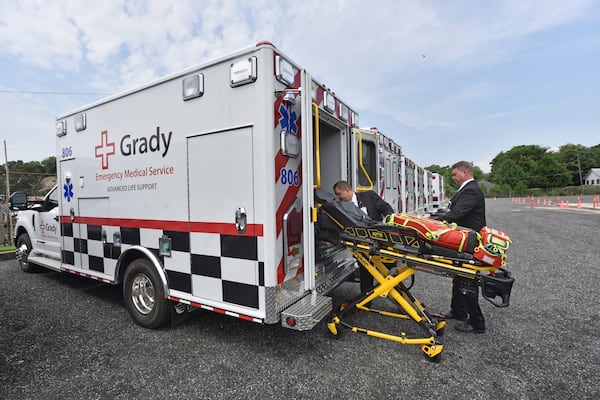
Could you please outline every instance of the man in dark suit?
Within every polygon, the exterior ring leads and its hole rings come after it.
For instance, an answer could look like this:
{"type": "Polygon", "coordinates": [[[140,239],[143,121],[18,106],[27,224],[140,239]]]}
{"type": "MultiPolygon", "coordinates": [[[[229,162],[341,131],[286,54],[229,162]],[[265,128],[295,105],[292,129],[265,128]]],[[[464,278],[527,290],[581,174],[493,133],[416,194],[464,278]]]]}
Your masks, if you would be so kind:
{"type": "MultiPolygon", "coordinates": [[[[373,191],[368,191],[355,193],[349,183],[345,181],[340,181],[335,184],[333,188],[335,196],[341,201],[347,201],[352,202],[373,220],[380,222],[387,216],[394,213],[393,208],[373,191]]],[[[360,286],[361,292],[364,292],[373,286],[373,279],[366,269],[360,267],[360,286]]]]}
{"type": "MultiPolygon", "coordinates": [[[[436,214],[433,218],[455,223],[460,226],[479,232],[482,227],[486,225],[485,210],[485,199],[481,189],[473,177],[473,168],[471,163],[464,161],[459,161],[452,166],[452,179],[459,187],[458,191],[451,198],[449,211],[441,214],[436,214]]],[[[459,319],[461,322],[455,325],[455,329],[462,332],[485,333],[485,321],[479,305],[478,296],[478,287],[473,285],[470,280],[458,277],[453,278],[451,310],[445,314],[447,319],[459,319]]]]}

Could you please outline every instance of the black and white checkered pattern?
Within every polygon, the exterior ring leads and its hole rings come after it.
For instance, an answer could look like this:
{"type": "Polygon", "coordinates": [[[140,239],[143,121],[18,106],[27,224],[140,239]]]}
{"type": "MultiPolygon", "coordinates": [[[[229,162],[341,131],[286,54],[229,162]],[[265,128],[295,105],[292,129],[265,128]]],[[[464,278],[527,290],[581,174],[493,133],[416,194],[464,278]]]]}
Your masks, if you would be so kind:
{"type": "Polygon", "coordinates": [[[115,270],[119,256],[131,246],[142,246],[152,251],[163,264],[168,282],[169,290],[178,297],[184,296],[221,303],[228,303],[253,309],[259,309],[261,305],[260,297],[264,297],[264,265],[263,256],[260,252],[262,237],[242,236],[208,233],[183,232],[155,229],[64,223],[61,225],[63,240],[62,261],[77,268],[108,276],[109,280],[116,281],[115,270]],[[170,257],[158,256],[159,240],[163,235],[171,238],[172,253],[170,257]],[[120,233],[122,246],[115,246],[113,242],[114,232],[120,233]],[[102,231],[106,232],[106,240],[103,244],[102,231]]]}

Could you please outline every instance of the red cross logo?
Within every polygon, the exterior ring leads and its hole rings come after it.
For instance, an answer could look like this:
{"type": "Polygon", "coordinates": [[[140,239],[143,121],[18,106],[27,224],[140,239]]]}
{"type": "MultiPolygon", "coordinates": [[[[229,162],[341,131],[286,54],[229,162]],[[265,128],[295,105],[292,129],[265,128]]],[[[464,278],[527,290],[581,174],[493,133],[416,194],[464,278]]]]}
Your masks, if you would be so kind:
{"type": "Polygon", "coordinates": [[[97,158],[102,157],[102,169],[104,170],[108,169],[108,156],[114,155],[116,151],[114,142],[108,143],[108,131],[102,131],[101,136],[101,144],[95,147],[95,157],[97,158]]]}

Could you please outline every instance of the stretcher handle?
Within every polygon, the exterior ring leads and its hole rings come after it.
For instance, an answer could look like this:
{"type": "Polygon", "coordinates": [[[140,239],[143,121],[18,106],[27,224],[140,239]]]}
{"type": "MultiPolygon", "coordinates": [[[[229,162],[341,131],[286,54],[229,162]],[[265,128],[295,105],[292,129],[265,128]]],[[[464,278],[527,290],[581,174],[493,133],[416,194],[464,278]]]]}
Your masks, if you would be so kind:
{"type": "Polygon", "coordinates": [[[482,295],[485,299],[495,306],[501,308],[509,306],[510,295],[514,281],[514,279],[509,271],[505,269],[498,269],[495,276],[489,275],[481,275],[480,283],[482,295]],[[494,299],[499,296],[502,300],[502,303],[494,299]]]}

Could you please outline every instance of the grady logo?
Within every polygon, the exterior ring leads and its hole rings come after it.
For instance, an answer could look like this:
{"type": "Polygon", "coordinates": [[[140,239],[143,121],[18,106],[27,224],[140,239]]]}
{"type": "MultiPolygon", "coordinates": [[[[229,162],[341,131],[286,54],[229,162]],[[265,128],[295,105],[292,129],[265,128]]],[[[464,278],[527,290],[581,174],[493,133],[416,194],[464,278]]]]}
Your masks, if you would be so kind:
{"type": "Polygon", "coordinates": [[[40,229],[43,236],[44,234],[45,236],[46,232],[54,234],[56,234],[57,229],[56,226],[47,224],[47,223],[42,222],[40,225],[40,229]]]}
{"type": "Polygon", "coordinates": [[[102,170],[108,169],[108,156],[115,154],[115,142],[108,142],[108,131],[101,131],[101,144],[95,147],[95,157],[97,158],[102,157],[102,170]]]}
{"type": "MultiPolygon", "coordinates": [[[[164,159],[169,149],[172,136],[172,130],[167,134],[160,131],[160,127],[156,127],[156,133],[148,137],[144,136],[140,137],[133,137],[129,134],[123,136],[121,140],[119,148],[122,155],[127,157],[132,155],[159,152],[164,159]]],[[[116,154],[115,142],[109,142],[108,135],[108,131],[101,131],[101,144],[95,147],[95,158],[102,158],[102,170],[109,169],[108,162],[109,156],[116,154]]]]}

